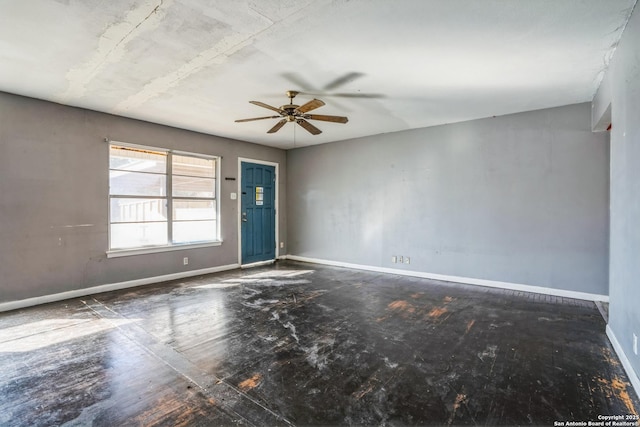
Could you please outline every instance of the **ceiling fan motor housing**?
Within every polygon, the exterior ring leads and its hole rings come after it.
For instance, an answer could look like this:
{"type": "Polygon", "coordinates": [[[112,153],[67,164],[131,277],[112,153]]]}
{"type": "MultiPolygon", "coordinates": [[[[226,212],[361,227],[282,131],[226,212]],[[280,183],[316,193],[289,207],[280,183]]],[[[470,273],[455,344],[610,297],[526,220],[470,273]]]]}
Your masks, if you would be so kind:
{"type": "Polygon", "coordinates": [[[297,114],[296,109],[300,107],[297,105],[292,104],[288,104],[280,107],[280,109],[286,112],[286,114],[291,115],[293,115],[297,114]]]}

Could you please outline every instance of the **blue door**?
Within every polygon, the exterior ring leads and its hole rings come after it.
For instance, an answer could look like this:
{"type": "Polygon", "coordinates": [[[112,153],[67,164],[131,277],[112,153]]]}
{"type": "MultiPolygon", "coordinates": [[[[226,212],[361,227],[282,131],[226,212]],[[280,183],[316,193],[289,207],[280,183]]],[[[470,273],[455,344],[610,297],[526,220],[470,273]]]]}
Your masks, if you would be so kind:
{"type": "Polygon", "coordinates": [[[276,238],[275,233],[275,167],[261,164],[241,162],[241,252],[242,264],[247,264],[275,259],[276,238]]]}

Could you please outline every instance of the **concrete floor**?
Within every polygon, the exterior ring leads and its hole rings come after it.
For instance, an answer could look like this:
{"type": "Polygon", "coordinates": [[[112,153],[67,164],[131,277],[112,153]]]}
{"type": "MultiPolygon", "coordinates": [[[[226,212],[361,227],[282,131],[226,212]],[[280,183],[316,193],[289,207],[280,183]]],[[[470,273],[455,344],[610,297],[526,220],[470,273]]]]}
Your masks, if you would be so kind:
{"type": "Polygon", "coordinates": [[[605,334],[605,323],[594,303],[590,302],[286,261],[267,267],[234,271],[104,294],[0,314],[0,426],[227,425],[554,425],[554,421],[597,421],[599,415],[637,414],[640,404],[605,334]]]}

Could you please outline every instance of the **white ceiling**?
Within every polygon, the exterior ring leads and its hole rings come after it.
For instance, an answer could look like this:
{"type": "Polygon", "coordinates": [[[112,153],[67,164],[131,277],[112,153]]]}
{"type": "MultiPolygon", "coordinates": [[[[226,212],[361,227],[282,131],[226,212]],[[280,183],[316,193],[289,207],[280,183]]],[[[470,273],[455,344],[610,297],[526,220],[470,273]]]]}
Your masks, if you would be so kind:
{"type": "Polygon", "coordinates": [[[0,0],[0,90],[168,125],[283,148],[307,145],[589,101],[593,96],[636,0],[178,0],[0,0]],[[299,105],[317,96],[327,104],[313,113],[349,116],[348,124],[312,122],[324,132],[314,137],[292,122],[275,134],[265,132],[278,121],[274,119],[235,124],[235,119],[273,115],[269,110],[247,103],[252,99],[276,106],[288,103],[285,90],[301,90],[295,102],[299,105]]]}

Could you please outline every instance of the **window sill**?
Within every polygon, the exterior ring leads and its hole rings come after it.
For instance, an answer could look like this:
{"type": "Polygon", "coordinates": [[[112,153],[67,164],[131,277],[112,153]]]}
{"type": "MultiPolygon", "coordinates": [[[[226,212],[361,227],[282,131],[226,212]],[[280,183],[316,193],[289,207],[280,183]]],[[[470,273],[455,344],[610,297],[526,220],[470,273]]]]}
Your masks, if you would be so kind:
{"type": "Polygon", "coordinates": [[[214,241],[216,242],[211,242],[196,244],[191,244],[167,246],[154,247],[130,249],[116,250],[106,252],[107,258],[113,258],[129,256],[149,254],[165,252],[169,252],[181,250],[203,248],[221,246],[222,241],[214,241]]]}

